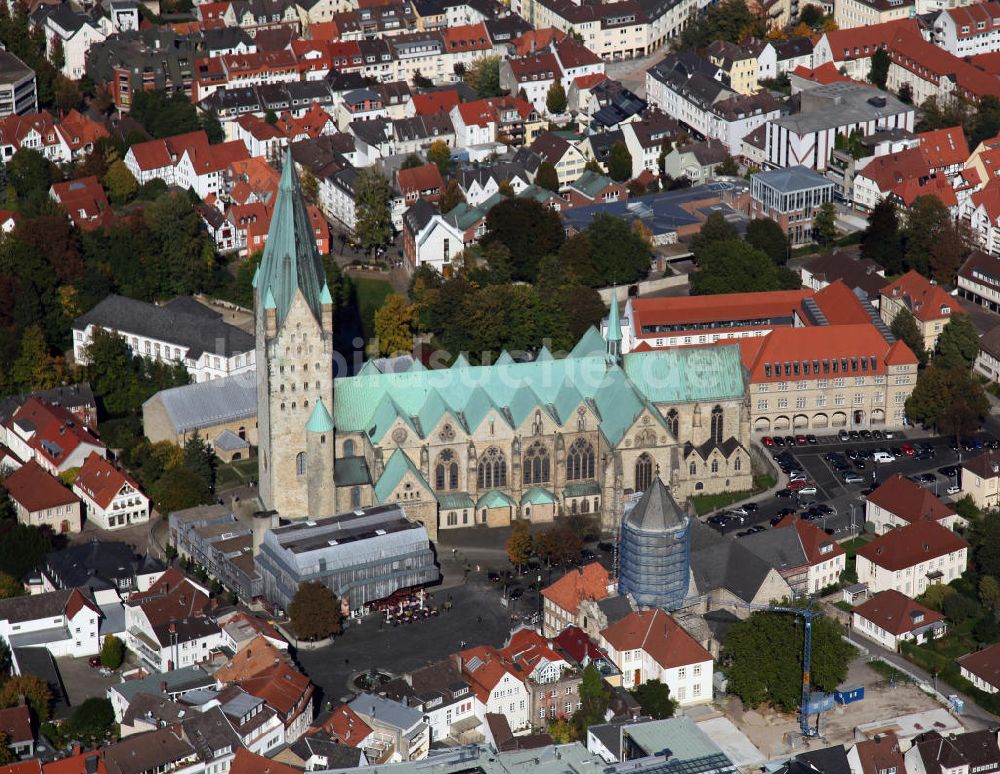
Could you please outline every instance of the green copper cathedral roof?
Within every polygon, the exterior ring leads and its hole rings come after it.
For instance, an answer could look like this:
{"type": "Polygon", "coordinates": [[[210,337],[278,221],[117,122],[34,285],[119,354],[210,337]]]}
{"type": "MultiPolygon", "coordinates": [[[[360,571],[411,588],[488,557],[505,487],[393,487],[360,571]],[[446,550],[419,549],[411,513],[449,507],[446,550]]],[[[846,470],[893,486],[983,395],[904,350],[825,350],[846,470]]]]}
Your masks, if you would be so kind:
{"type": "Polygon", "coordinates": [[[306,426],[308,432],[320,433],[331,432],[334,428],[333,420],[326,407],[321,397],[317,401],[306,426]]]}
{"type": "Polygon", "coordinates": [[[617,289],[615,286],[612,290],[608,322],[607,341],[609,342],[622,340],[621,325],[617,295],[617,289]]]}
{"type": "Polygon", "coordinates": [[[312,226],[291,155],[290,150],[286,155],[266,243],[260,265],[255,276],[255,285],[259,299],[265,299],[265,308],[275,308],[279,325],[287,314],[296,290],[301,292],[314,315],[319,319],[322,303],[329,303],[330,293],[326,285],[325,272],[317,250],[312,226]]]}

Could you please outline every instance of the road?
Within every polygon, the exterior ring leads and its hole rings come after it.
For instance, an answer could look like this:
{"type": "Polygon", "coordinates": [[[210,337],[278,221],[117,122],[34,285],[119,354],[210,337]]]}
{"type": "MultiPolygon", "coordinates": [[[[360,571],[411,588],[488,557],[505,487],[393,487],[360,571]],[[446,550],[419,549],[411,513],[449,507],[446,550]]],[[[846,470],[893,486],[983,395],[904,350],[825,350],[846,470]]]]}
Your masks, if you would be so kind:
{"type": "Polygon", "coordinates": [[[647,69],[663,59],[669,51],[669,47],[663,47],[651,54],[641,58],[606,63],[605,72],[609,77],[619,81],[627,88],[639,97],[645,97],[645,75],[647,69]]]}
{"type": "Polygon", "coordinates": [[[884,648],[872,641],[860,636],[849,630],[848,639],[874,656],[909,674],[916,677],[918,681],[934,687],[943,695],[948,696],[955,694],[964,700],[965,704],[961,720],[967,730],[979,730],[996,727],[999,719],[981,708],[971,697],[956,691],[943,682],[938,686],[934,677],[897,653],[884,648]]]}
{"type": "MultiPolygon", "coordinates": [[[[950,481],[936,471],[943,467],[959,464],[975,452],[951,449],[952,438],[898,433],[892,440],[881,440],[840,442],[836,435],[818,436],[816,445],[774,448],[774,454],[788,449],[804,469],[808,481],[817,488],[816,494],[807,496],[773,497],[756,501],[760,509],[745,517],[742,523],[729,525],[721,529],[726,533],[739,532],[758,524],[765,526],[784,509],[799,509],[800,501],[813,501],[831,506],[836,512],[815,522],[841,539],[863,530],[865,505],[862,491],[896,473],[909,476],[932,472],[936,480],[927,487],[943,499],[949,499],[945,493],[950,481]],[[878,464],[865,459],[863,469],[857,470],[865,479],[863,483],[847,484],[824,456],[832,452],[843,454],[852,449],[873,449],[898,447],[909,440],[933,445],[935,457],[928,461],[899,455],[894,463],[878,464]]],[[[1000,420],[995,428],[988,419],[987,430],[975,436],[981,440],[1000,438],[1000,420]]]]}

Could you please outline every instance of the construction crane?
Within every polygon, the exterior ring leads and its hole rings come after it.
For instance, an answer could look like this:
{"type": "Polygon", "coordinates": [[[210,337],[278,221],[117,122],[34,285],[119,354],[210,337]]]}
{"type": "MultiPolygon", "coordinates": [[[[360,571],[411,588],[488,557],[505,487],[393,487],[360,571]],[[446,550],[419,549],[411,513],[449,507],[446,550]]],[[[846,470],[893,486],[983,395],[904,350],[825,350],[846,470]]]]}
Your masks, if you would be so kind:
{"type": "Polygon", "coordinates": [[[787,613],[804,618],[804,634],[803,661],[801,698],[799,714],[799,725],[804,737],[816,736],[819,731],[810,726],[808,712],[812,697],[811,680],[812,619],[822,615],[821,611],[811,608],[814,600],[810,599],[808,603],[804,608],[739,602],[738,605],[748,609],[769,612],[787,613]]]}

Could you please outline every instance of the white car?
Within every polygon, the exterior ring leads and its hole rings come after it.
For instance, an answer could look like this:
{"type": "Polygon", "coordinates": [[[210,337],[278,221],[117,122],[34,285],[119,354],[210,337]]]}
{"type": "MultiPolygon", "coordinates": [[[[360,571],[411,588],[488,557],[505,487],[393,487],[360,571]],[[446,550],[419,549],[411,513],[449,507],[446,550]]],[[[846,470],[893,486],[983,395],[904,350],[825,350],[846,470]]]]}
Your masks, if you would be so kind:
{"type": "Polygon", "coordinates": [[[817,495],[817,490],[816,486],[812,485],[807,485],[797,490],[797,492],[800,496],[807,495],[817,495]]]}
{"type": "Polygon", "coordinates": [[[895,456],[890,453],[882,451],[878,451],[874,453],[873,458],[874,462],[879,463],[890,463],[895,462],[896,459],[895,456]]]}
{"type": "Polygon", "coordinates": [[[804,471],[794,471],[789,474],[789,482],[800,481],[804,481],[807,479],[806,475],[804,471]]]}
{"type": "Polygon", "coordinates": [[[745,516],[749,513],[744,507],[740,506],[736,506],[729,511],[732,513],[741,516],[745,516]]]}
{"type": "Polygon", "coordinates": [[[961,493],[961,487],[957,485],[953,484],[946,489],[948,495],[953,495],[961,493]]]}

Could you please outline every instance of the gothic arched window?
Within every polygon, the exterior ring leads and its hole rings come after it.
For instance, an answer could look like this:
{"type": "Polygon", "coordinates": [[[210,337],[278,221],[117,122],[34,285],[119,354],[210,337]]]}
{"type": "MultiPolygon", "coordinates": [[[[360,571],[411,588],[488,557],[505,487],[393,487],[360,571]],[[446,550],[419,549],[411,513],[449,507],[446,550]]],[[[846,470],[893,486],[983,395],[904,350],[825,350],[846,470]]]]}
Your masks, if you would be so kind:
{"type": "Polygon", "coordinates": [[[507,467],[505,456],[501,450],[495,447],[490,447],[483,453],[478,466],[477,479],[478,489],[488,489],[496,487],[507,487],[507,467]]]}
{"type": "Polygon", "coordinates": [[[454,490],[458,488],[458,464],[453,451],[449,449],[445,449],[438,456],[435,468],[435,489],[439,491],[447,489],[454,490]]]}
{"type": "Polygon", "coordinates": [[[717,473],[719,469],[719,465],[718,460],[714,459],[713,459],[711,463],[711,472],[713,473],[717,473]]]}
{"type": "Polygon", "coordinates": [[[535,484],[546,483],[550,481],[550,456],[547,448],[539,442],[535,442],[525,453],[523,464],[523,475],[525,484],[535,484]]]}
{"type": "Polygon", "coordinates": [[[296,456],[296,474],[299,476],[304,475],[306,471],[306,456],[304,452],[299,452],[296,456]]]}
{"type": "Polygon", "coordinates": [[[668,429],[674,436],[675,438],[678,437],[679,419],[679,415],[676,409],[671,409],[666,416],[666,421],[668,429]]]}
{"type": "Polygon", "coordinates": [[[741,471],[742,466],[740,457],[737,456],[734,461],[734,471],[738,472],[741,471]]]}
{"type": "Polygon", "coordinates": [[[635,485],[636,491],[645,492],[650,486],[652,481],[653,471],[653,463],[652,459],[649,455],[644,453],[637,460],[635,466],[635,485]]]}
{"type": "Polygon", "coordinates": [[[689,466],[689,474],[691,475],[695,475],[697,470],[695,462],[691,462],[689,466]]]}
{"type": "Polygon", "coordinates": [[[589,479],[594,478],[595,467],[594,452],[593,446],[583,438],[578,438],[572,445],[567,456],[566,468],[567,468],[567,480],[589,479]]]}
{"type": "Polygon", "coordinates": [[[711,415],[711,439],[717,443],[721,443],[723,439],[724,421],[724,413],[722,407],[717,405],[713,409],[711,415]]]}
{"type": "Polygon", "coordinates": [[[354,442],[351,438],[344,441],[343,448],[343,457],[351,457],[355,455],[355,451],[354,442]]]}

